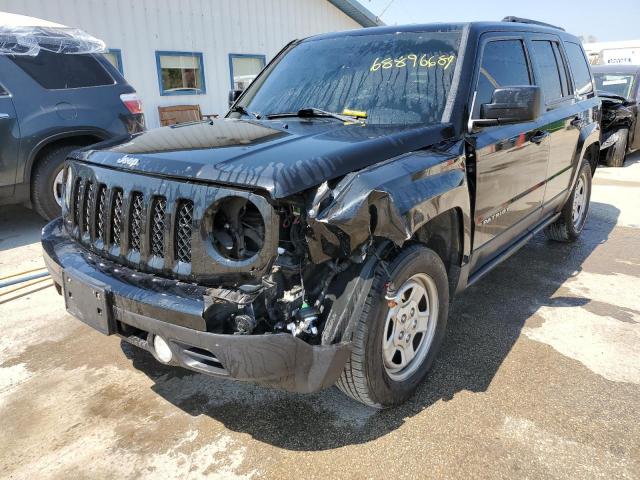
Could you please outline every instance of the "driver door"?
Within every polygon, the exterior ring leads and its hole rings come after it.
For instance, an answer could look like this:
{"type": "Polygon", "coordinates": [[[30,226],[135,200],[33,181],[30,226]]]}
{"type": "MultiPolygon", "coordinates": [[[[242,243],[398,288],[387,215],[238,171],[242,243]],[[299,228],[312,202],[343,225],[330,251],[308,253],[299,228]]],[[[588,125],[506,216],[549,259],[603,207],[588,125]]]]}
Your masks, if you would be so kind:
{"type": "MultiPolygon", "coordinates": [[[[542,130],[538,121],[527,122],[481,128],[474,134],[476,146],[476,188],[474,250],[471,261],[471,274],[496,257],[524,235],[528,229],[540,220],[549,152],[549,133],[542,130]]],[[[477,71],[477,81],[474,97],[472,118],[479,119],[481,104],[490,103],[494,91],[497,87],[528,85],[534,85],[531,65],[524,38],[516,35],[510,36],[489,34],[482,37],[480,62],[477,71]]]]}

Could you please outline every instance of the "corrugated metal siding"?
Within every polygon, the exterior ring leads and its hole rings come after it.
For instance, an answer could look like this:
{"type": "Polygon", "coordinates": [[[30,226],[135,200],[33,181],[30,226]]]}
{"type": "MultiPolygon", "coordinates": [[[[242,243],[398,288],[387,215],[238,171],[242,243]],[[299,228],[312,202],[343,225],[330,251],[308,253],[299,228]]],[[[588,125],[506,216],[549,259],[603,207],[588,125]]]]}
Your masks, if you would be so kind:
{"type": "Polygon", "coordinates": [[[104,40],[109,48],[121,49],[125,77],[136,89],[142,98],[149,127],[159,126],[157,106],[199,103],[203,113],[225,114],[227,107],[227,97],[230,87],[228,53],[265,54],[268,61],[290,40],[324,32],[361,28],[359,24],[326,0],[52,0],[0,0],[0,10],[33,16],[80,28],[104,40]],[[155,57],[156,50],[203,52],[206,90],[206,95],[160,96],[155,57]]]}

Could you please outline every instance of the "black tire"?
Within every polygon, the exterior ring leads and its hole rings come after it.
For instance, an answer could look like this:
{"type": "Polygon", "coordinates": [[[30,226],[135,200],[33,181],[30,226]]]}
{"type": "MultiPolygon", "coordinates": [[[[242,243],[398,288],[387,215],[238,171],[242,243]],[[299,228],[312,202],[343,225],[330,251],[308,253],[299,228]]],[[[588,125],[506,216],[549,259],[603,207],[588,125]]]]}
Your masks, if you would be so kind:
{"type": "Polygon", "coordinates": [[[583,159],[578,173],[578,177],[569,197],[562,209],[560,217],[553,223],[544,229],[546,237],[554,241],[567,242],[572,242],[578,239],[583,228],[588,214],[592,184],[592,168],[588,159],[583,159]],[[582,183],[586,200],[580,214],[579,220],[576,223],[573,216],[574,210],[574,205],[577,201],[579,190],[581,184],[580,179],[582,179],[582,183]]]}
{"type": "Polygon", "coordinates": [[[607,149],[605,162],[608,167],[622,167],[624,163],[626,156],[628,144],[629,129],[623,128],[618,130],[618,139],[612,146],[607,149]]]}
{"type": "Polygon", "coordinates": [[[38,160],[36,168],[32,176],[31,187],[31,197],[33,206],[36,212],[42,217],[47,220],[51,220],[61,215],[61,209],[54,196],[53,190],[55,178],[62,168],[65,159],[71,151],[82,147],[79,145],[66,145],[51,149],[47,152],[38,160]]]}
{"type": "Polygon", "coordinates": [[[389,309],[385,301],[385,285],[388,281],[383,269],[379,268],[354,332],[353,343],[353,350],[343,372],[336,385],[344,393],[363,404],[376,408],[384,408],[403,403],[416,389],[428,372],[437,354],[445,334],[449,303],[449,287],[446,270],[439,256],[431,250],[421,245],[412,245],[402,250],[388,267],[392,282],[398,289],[415,274],[423,274],[431,278],[437,288],[438,307],[433,338],[426,354],[417,368],[410,376],[402,381],[396,381],[389,376],[384,365],[382,343],[385,327],[385,323],[389,309]]]}

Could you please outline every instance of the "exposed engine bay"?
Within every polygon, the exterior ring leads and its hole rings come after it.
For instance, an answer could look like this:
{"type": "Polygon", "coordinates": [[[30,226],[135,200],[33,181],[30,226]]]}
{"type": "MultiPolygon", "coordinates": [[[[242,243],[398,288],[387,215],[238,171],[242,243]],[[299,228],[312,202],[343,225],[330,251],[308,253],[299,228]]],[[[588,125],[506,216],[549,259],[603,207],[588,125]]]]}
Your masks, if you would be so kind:
{"type": "MultiPolygon", "coordinates": [[[[320,343],[321,335],[335,292],[331,287],[336,283],[337,277],[363,262],[369,245],[365,245],[355,254],[326,259],[316,264],[312,259],[308,243],[321,242],[320,249],[324,240],[324,250],[335,252],[335,245],[329,245],[326,239],[316,239],[309,223],[309,213],[313,213],[313,199],[307,202],[302,194],[290,202],[282,202],[274,209],[279,221],[277,250],[269,269],[259,282],[243,283],[226,288],[222,287],[210,289],[210,300],[204,313],[208,331],[215,333],[236,334],[241,335],[288,332],[312,344],[320,343]]],[[[252,258],[264,247],[265,226],[261,214],[250,200],[231,196],[228,201],[222,203],[214,216],[212,242],[221,255],[233,261],[242,261],[252,258]]],[[[328,189],[325,183],[319,190],[328,189]]]]}

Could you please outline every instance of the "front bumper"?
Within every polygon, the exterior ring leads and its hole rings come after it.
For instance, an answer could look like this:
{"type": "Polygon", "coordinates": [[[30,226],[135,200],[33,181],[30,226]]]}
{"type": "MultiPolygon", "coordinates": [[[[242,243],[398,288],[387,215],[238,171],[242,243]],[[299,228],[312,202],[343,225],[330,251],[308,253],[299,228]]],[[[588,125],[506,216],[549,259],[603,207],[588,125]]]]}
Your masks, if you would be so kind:
{"type": "Polygon", "coordinates": [[[109,310],[110,333],[114,333],[129,342],[149,351],[157,358],[153,346],[153,336],[158,335],[166,339],[174,355],[171,364],[216,376],[257,383],[303,393],[318,391],[334,384],[342,371],[351,351],[351,343],[346,342],[330,345],[313,346],[289,334],[233,335],[208,333],[202,316],[207,288],[163,278],[129,269],[96,256],[69,238],[62,226],[62,219],[56,219],[43,228],[42,235],[43,256],[48,269],[58,288],[62,289],[63,275],[69,275],[103,287],[109,310]]]}

